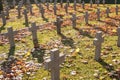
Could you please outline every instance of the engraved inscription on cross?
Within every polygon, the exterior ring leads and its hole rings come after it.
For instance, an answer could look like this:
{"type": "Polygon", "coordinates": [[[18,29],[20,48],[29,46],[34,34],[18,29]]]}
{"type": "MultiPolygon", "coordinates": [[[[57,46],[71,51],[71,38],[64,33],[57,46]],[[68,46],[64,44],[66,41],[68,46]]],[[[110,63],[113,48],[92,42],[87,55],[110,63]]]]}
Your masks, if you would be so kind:
{"type": "Polygon", "coordinates": [[[59,65],[64,62],[65,58],[65,55],[61,54],[60,56],[59,54],[59,50],[56,48],[52,50],[51,51],[50,59],[46,60],[45,63],[45,69],[49,70],[50,68],[51,72],[51,80],[60,80],[60,66],[59,65]]]}
{"type": "Polygon", "coordinates": [[[95,49],[95,60],[98,61],[100,60],[101,54],[101,48],[103,41],[104,43],[104,38],[102,36],[102,31],[98,31],[96,35],[96,38],[94,39],[93,44],[94,44],[96,48],[95,49]]]}

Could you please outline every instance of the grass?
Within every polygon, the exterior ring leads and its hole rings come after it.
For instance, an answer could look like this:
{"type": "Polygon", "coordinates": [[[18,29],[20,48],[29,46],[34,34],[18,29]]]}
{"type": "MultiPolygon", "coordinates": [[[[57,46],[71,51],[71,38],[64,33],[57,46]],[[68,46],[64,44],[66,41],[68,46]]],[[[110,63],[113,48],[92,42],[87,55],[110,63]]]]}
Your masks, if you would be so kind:
{"type": "MultiPolygon", "coordinates": [[[[95,48],[93,44],[93,41],[95,33],[93,34],[89,34],[93,37],[89,37],[88,35],[80,35],[80,32],[72,28],[72,26],[65,26],[67,27],[63,27],[62,30],[63,35],[67,37],[69,39],[67,40],[62,42],[62,46],[63,45],[65,46],[63,48],[59,48],[62,53],[63,51],[65,55],[66,54],[71,55],[70,50],[75,49],[80,49],[79,53],[76,54],[75,57],[66,57],[65,63],[61,65],[61,80],[99,80],[113,80],[106,74],[109,72],[111,72],[104,66],[107,66],[103,64],[112,64],[115,70],[119,68],[120,68],[120,66],[119,64],[117,65],[111,60],[115,59],[120,60],[120,56],[119,54],[120,50],[119,47],[116,46],[117,40],[117,36],[112,36],[105,34],[105,40],[103,44],[102,45],[102,54],[107,53],[106,55],[102,55],[103,62],[101,63],[95,61],[94,58],[94,52],[95,48]],[[95,70],[98,70],[100,73],[100,78],[98,79],[93,76],[93,75],[95,72],[95,70]],[[74,76],[70,75],[71,70],[72,71],[76,71],[78,73],[74,76]],[[86,64],[82,63],[83,60],[88,61],[88,64],[86,64]],[[107,50],[106,47],[112,47],[112,50],[107,50]],[[111,57],[114,53],[115,57],[111,57]]],[[[39,44],[44,45],[48,44],[46,43],[50,43],[53,41],[60,40],[62,41],[62,37],[61,37],[58,35],[57,35],[55,30],[44,30],[42,31],[38,31],[37,35],[38,35],[39,44]]],[[[27,36],[20,41],[18,43],[16,40],[16,45],[15,52],[16,54],[19,50],[23,52],[30,52],[33,47],[32,38],[31,34],[30,36],[27,36]]],[[[42,67],[33,75],[30,75],[29,79],[27,75],[24,75],[24,76],[23,80],[27,80],[26,79],[31,80],[41,80],[44,78],[50,79],[50,72],[46,70],[42,67]]],[[[24,23],[22,19],[24,18],[21,18],[21,19],[11,22],[8,23],[5,27],[5,28],[8,26],[13,26],[14,30],[17,29],[24,28],[24,25],[21,25],[21,23],[24,23]]],[[[9,49],[9,44],[5,44],[7,45],[0,46],[0,53],[8,53],[9,49]]],[[[41,19],[42,18],[37,18],[37,19],[32,16],[30,19],[32,22],[33,20],[37,21],[37,24],[44,23],[41,19]]],[[[95,20],[91,20],[93,21],[90,21],[90,24],[104,25],[104,24],[95,20]]],[[[85,23],[83,22],[78,24],[77,23],[77,28],[86,27],[85,23]]],[[[109,5],[107,6],[113,7],[113,5],[109,5]]],[[[104,17],[101,19],[103,20],[106,18],[104,17]]],[[[111,15],[114,14],[113,12],[111,15]]],[[[106,8],[101,8],[104,9],[106,8]]],[[[47,48],[50,49],[52,48],[47,48]]],[[[102,7],[101,5],[100,7],[102,7]]],[[[78,12],[77,14],[79,14],[78,12]]],[[[65,17],[66,19],[66,16],[65,17]]]]}

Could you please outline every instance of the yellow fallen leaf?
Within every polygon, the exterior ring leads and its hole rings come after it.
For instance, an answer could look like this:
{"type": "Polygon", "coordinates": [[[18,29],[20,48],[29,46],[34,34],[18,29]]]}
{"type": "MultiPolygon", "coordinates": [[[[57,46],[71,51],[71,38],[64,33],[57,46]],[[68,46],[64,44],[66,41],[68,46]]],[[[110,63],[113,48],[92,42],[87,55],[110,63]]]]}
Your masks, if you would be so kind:
{"type": "Polygon", "coordinates": [[[30,56],[31,53],[29,52],[27,52],[24,57],[26,57],[30,56]]]}
{"type": "Polygon", "coordinates": [[[78,48],[72,53],[72,57],[78,56],[76,55],[79,53],[80,49],[78,48]]]}
{"type": "Polygon", "coordinates": [[[112,31],[113,32],[117,32],[114,28],[112,31]]]}

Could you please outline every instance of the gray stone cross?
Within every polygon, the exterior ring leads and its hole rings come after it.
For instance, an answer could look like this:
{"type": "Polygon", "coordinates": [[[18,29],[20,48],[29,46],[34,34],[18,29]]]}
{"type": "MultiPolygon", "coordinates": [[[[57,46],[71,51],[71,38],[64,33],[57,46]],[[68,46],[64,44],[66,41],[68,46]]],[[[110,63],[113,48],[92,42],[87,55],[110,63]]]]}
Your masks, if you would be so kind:
{"type": "Polygon", "coordinates": [[[70,1],[68,0],[66,0],[66,2],[68,5],[69,7],[70,1]]]}
{"type": "Polygon", "coordinates": [[[66,14],[68,13],[68,4],[64,4],[66,5],[64,6],[66,14]]]}
{"type": "Polygon", "coordinates": [[[74,0],[74,5],[73,5],[75,12],[76,10],[76,0],[74,0]]]}
{"type": "Polygon", "coordinates": [[[100,60],[101,56],[101,48],[103,41],[104,43],[104,38],[102,36],[102,32],[100,31],[98,31],[96,35],[96,38],[94,39],[93,44],[94,44],[96,48],[95,49],[95,60],[98,61],[100,60]]]}
{"type": "Polygon", "coordinates": [[[27,10],[25,9],[24,8],[24,12],[23,12],[25,20],[25,26],[27,27],[29,23],[28,22],[27,10]]]}
{"type": "Polygon", "coordinates": [[[57,17],[56,22],[55,22],[57,29],[56,27],[57,31],[57,34],[61,34],[61,27],[62,21],[60,17],[57,17]]]}
{"type": "Polygon", "coordinates": [[[85,20],[85,23],[88,24],[88,20],[89,16],[88,12],[86,11],[84,16],[85,20]]]}
{"type": "Polygon", "coordinates": [[[102,1],[103,5],[105,5],[105,0],[102,1]]]}
{"type": "Polygon", "coordinates": [[[98,6],[99,6],[100,1],[98,0],[96,0],[97,7],[98,6]]]}
{"type": "Polygon", "coordinates": [[[106,12],[107,17],[109,17],[110,10],[109,7],[107,7],[106,12]]]}
{"type": "Polygon", "coordinates": [[[19,4],[17,8],[18,14],[17,18],[18,16],[18,20],[21,16],[21,8],[19,4]]]}
{"type": "Polygon", "coordinates": [[[76,14],[73,14],[72,17],[72,27],[75,28],[76,28],[76,18],[77,20],[76,14]]]}
{"type": "Polygon", "coordinates": [[[117,28],[117,33],[118,37],[117,46],[120,47],[120,27],[117,28]]]}
{"type": "Polygon", "coordinates": [[[117,4],[115,10],[116,8],[116,15],[118,15],[119,9],[118,5],[117,4]]]}
{"type": "Polygon", "coordinates": [[[2,11],[0,15],[1,16],[3,25],[7,24],[6,23],[6,20],[5,13],[2,11]]]}
{"type": "Polygon", "coordinates": [[[85,2],[83,0],[82,4],[82,8],[85,9],[85,2]]]}
{"type": "Polygon", "coordinates": [[[44,7],[40,6],[42,7],[38,9],[40,9],[41,17],[44,19],[45,18],[44,14],[45,12],[44,7]]]}
{"type": "Polygon", "coordinates": [[[38,40],[37,35],[37,31],[38,27],[37,27],[35,22],[34,21],[31,25],[31,28],[28,29],[32,32],[33,44],[34,44],[34,48],[39,48],[38,40]]]}
{"type": "Polygon", "coordinates": [[[94,1],[90,0],[90,8],[92,8],[93,2],[94,1]]]}
{"type": "Polygon", "coordinates": [[[65,55],[61,54],[60,56],[59,54],[59,50],[55,48],[56,49],[51,50],[50,59],[46,60],[45,63],[45,69],[49,70],[50,68],[51,72],[51,80],[60,80],[60,66],[59,65],[64,62],[65,58],[65,55]]]}
{"type": "Polygon", "coordinates": [[[63,0],[60,1],[61,9],[63,6],[63,0]]]}
{"type": "Polygon", "coordinates": [[[53,8],[54,10],[54,15],[57,15],[57,8],[55,4],[53,8]]]}
{"type": "Polygon", "coordinates": [[[98,7],[97,12],[97,20],[100,21],[100,9],[98,7]]]}

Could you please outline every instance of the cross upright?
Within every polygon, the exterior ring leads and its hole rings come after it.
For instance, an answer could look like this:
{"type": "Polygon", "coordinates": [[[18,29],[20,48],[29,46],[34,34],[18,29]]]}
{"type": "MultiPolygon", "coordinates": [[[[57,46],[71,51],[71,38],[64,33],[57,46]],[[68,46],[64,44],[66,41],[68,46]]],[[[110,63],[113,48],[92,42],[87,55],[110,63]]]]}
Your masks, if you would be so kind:
{"type": "Polygon", "coordinates": [[[38,40],[37,35],[37,31],[38,27],[37,27],[35,22],[34,21],[31,25],[31,28],[28,29],[32,32],[33,44],[34,44],[34,48],[39,48],[38,40]]]}
{"type": "Polygon", "coordinates": [[[50,68],[51,72],[51,80],[60,80],[60,66],[59,65],[64,62],[65,58],[65,55],[61,54],[62,55],[59,55],[59,51],[56,47],[55,49],[52,49],[50,55],[50,59],[46,60],[45,63],[45,69],[49,70],[50,68]]]}
{"type": "Polygon", "coordinates": [[[18,20],[21,16],[21,8],[19,4],[18,5],[17,9],[18,13],[18,20]]]}
{"type": "Polygon", "coordinates": [[[115,10],[116,8],[116,15],[118,15],[119,9],[118,5],[117,4],[115,10]]]}
{"type": "Polygon", "coordinates": [[[54,8],[54,15],[57,15],[57,8],[55,4],[53,10],[54,8]]]}
{"type": "Polygon", "coordinates": [[[73,4],[74,7],[75,12],[76,10],[76,0],[74,0],[74,6],[73,4]]]}
{"type": "Polygon", "coordinates": [[[88,24],[88,20],[89,16],[88,12],[86,11],[84,16],[85,20],[85,23],[88,24]]]}
{"type": "Polygon", "coordinates": [[[90,8],[92,8],[93,2],[94,1],[90,0],[90,8]]]}
{"type": "Polygon", "coordinates": [[[71,1],[67,0],[66,2],[68,5],[69,7],[70,2],[71,1]]]}
{"type": "Polygon", "coordinates": [[[60,1],[61,9],[63,6],[63,0],[60,1]]]}
{"type": "Polygon", "coordinates": [[[64,6],[66,14],[68,13],[68,4],[64,4],[66,5],[64,6]]]}
{"type": "Polygon", "coordinates": [[[49,10],[49,2],[47,1],[46,5],[48,10],[49,10]]]}
{"type": "Polygon", "coordinates": [[[96,0],[97,6],[99,6],[100,1],[98,0],[96,0]]]}
{"type": "Polygon", "coordinates": [[[98,7],[97,12],[97,20],[100,21],[100,9],[98,7]]]}
{"type": "Polygon", "coordinates": [[[13,29],[14,28],[11,27],[7,28],[7,30],[8,32],[5,34],[6,38],[7,36],[9,41],[10,47],[11,48],[15,47],[14,35],[18,32],[17,31],[13,31],[13,29]]]}
{"type": "Polygon", "coordinates": [[[6,23],[5,13],[2,11],[0,15],[1,16],[3,25],[7,24],[6,23]]]}
{"type": "Polygon", "coordinates": [[[83,0],[82,4],[82,8],[85,9],[85,2],[83,0]]]}
{"type": "Polygon", "coordinates": [[[44,14],[45,12],[44,7],[41,6],[40,10],[41,16],[43,19],[45,18],[44,14]]]}
{"type": "Polygon", "coordinates": [[[103,5],[105,5],[105,0],[102,1],[103,5]]]}
{"type": "Polygon", "coordinates": [[[24,12],[23,12],[25,20],[25,26],[28,26],[28,21],[27,10],[25,9],[24,8],[24,12]]]}
{"type": "Polygon", "coordinates": [[[94,44],[96,48],[95,49],[95,58],[93,58],[97,61],[99,61],[101,57],[101,48],[103,41],[104,43],[104,38],[102,36],[102,32],[100,31],[98,31],[96,35],[96,38],[94,39],[93,44],[94,44]]]}
{"type": "Polygon", "coordinates": [[[77,20],[76,14],[73,14],[72,17],[72,27],[75,28],[76,28],[76,18],[77,20]]]}
{"type": "Polygon", "coordinates": [[[117,30],[118,39],[117,42],[117,46],[120,47],[120,27],[118,27],[117,30]]]}
{"type": "Polygon", "coordinates": [[[57,29],[56,27],[57,31],[57,34],[61,34],[61,27],[62,21],[60,17],[58,16],[56,20],[56,24],[55,22],[57,29]]]}
{"type": "Polygon", "coordinates": [[[16,4],[16,0],[12,0],[14,1],[12,2],[15,9],[16,4]]]}
{"type": "Polygon", "coordinates": [[[110,10],[108,6],[106,10],[107,17],[109,17],[110,10]]]}

